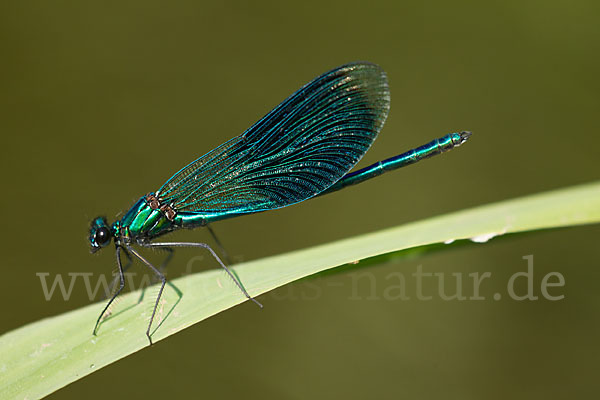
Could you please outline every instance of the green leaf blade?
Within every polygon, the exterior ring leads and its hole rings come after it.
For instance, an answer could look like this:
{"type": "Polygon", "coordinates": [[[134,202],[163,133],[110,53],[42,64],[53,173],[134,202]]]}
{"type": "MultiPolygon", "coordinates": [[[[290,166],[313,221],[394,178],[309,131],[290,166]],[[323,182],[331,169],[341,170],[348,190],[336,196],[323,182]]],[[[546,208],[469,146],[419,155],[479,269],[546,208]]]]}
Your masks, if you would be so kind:
{"type": "MultiPolygon", "coordinates": [[[[411,248],[465,239],[484,242],[496,236],[512,233],[596,223],[600,222],[600,182],[588,184],[479,207],[311,248],[237,265],[234,269],[248,291],[255,296],[310,275],[345,264],[411,248]]],[[[19,398],[40,398],[80,378],[147,346],[148,342],[144,333],[152,308],[151,300],[137,304],[141,292],[137,291],[122,296],[115,314],[103,322],[96,338],[91,333],[95,320],[103,307],[103,303],[97,303],[60,315],[35,322],[0,336],[0,397],[4,399],[19,398]]],[[[172,287],[167,285],[154,327],[153,340],[159,341],[196,323],[245,301],[244,297],[222,270],[210,270],[171,281],[183,294],[180,298],[172,287]]],[[[146,298],[151,297],[151,288],[146,298]]]]}

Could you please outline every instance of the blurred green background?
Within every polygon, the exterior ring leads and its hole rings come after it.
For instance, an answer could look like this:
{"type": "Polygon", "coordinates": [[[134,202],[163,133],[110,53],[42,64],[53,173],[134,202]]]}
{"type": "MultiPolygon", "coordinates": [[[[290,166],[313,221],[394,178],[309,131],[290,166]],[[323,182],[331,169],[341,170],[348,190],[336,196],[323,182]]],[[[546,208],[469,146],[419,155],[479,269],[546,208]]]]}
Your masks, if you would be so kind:
{"type": "MultiPolygon", "coordinates": [[[[388,73],[393,100],[387,124],[361,166],[391,156],[452,131],[473,130],[472,140],[459,150],[347,190],[291,207],[217,223],[214,228],[230,253],[247,260],[302,248],[482,204],[599,179],[600,7],[595,1],[259,2],[101,2],[2,2],[0,6],[0,128],[2,135],[2,314],[0,332],[91,303],[82,284],[76,284],[69,302],[58,296],[45,302],[37,272],[111,274],[116,267],[112,249],[90,256],[87,243],[88,223],[97,214],[114,218],[188,162],[244,130],[299,87],[322,72],[349,61],[366,60],[380,64],[388,73]]],[[[370,273],[379,294],[387,287],[391,273],[402,272],[408,277],[420,264],[426,272],[492,273],[483,301],[387,300],[372,295],[369,284],[352,285],[353,271],[291,285],[261,297],[264,310],[245,303],[101,370],[55,393],[51,398],[164,397],[327,399],[334,398],[565,398],[600,394],[600,354],[598,225],[512,237],[361,270],[370,273]],[[522,257],[533,253],[536,291],[544,274],[555,270],[565,276],[562,301],[493,301],[491,293],[506,291],[507,278],[527,267],[522,257]]],[[[173,259],[168,277],[180,276],[193,251],[182,251],[173,259]]],[[[206,231],[179,232],[171,237],[193,241],[211,241],[206,231]]],[[[435,281],[423,291],[436,292],[435,281]]],[[[206,268],[216,267],[207,257],[206,268]]]]}

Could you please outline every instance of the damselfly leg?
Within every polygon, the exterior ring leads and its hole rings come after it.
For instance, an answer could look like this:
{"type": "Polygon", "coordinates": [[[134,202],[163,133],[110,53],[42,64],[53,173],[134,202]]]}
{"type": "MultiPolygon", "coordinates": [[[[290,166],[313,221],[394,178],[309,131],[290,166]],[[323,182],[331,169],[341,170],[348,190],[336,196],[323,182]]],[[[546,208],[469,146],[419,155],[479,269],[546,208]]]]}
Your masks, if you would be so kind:
{"type": "MultiPolygon", "coordinates": [[[[111,304],[120,293],[124,287],[124,272],[120,256],[121,246],[117,245],[116,248],[116,256],[119,272],[119,278],[120,282],[119,287],[112,296],[108,302],[98,318],[93,331],[93,335],[96,335],[97,329],[104,315],[110,306],[111,304]]],[[[131,261],[131,257],[128,253],[127,255],[131,261]]],[[[130,262],[127,267],[128,267],[132,264],[130,262]]],[[[126,253],[128,251],[124,250],[126,253]]]]}
{"type": "Polygon", "coordinates": [[[209,245],[204,243],[188,242],[151,242],[147,243],[143,243],[142,246],[147,247],[153,248],[164,247],[182,247],[203,248],[209,251],[213,257],[226,272],[245,296],[247,298],[262,308],[262,304],[252,297],[246,290],[241,282],[237,277],[223,262],[216,253],[209,245]]]}
{"type": "Polygon", "coordinates": [[[213,229],[210,225],[206,225],[206,228],[212,237],[224,258],[227,265],[229,265],[233,264],[233,263],[230,256],[229,258],[229,253],[227,253],[227,251],[217,236],[217,235],[213,229]]]}
{"type": "Polygon", "coordinates": [[[151,326],[156,313],[161,296],[163,291],[166,284],[166,278],[162,272],[142,256],[134,249],[130,246],[126,244],[127,250],[135,256],[153,271],[160,280],[161,282],[160,288],[157,296],[146,334],[151,345],[152,345],[152,341],[150,333],[151,326]]]}
{"type": "MultiPolygon", "coordinates": [[[[118,275],[115,275],[108,287],[104,297],[103,296],[103,300],[108,298],[115,294],[114,293],[115,287],[120,280],[120,274],[116,274],[118,275]]],[[[123,252],[126,256],[127,258],[127,262],[123,267],[123,273],[125,274],[129,268],[130,268],[133,263],[133,261],[131,255],[123,248],[121,248],[123,252]]]]}
{"type": "MultiPolygon", "coordinates": [[[[167,266],[170,262],[173,257],[174,253],[173,249],[169,247],[163,247],[165,248],[160,248],[160,250],[164,250],[168,253],[167,255],[158,268],[158,269],[163,275],[165,274],[165,270],[167,266]]],[[[148,282],[147,281],[147,286],[151,286],[153,284],[157,282],[158,275],[157,277],[156,273],[153,278],[148,282]]],[[[140,298],[138,299],[138,303],[142,302],[145,294],[146,288],[145,286],[141,291],[140,298]]]]}

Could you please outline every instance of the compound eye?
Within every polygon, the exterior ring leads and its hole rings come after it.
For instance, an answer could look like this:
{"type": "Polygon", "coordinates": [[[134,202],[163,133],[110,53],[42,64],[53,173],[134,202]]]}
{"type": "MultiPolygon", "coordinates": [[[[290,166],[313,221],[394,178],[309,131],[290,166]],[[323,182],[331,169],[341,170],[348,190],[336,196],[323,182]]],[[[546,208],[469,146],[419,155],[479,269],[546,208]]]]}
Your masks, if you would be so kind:
{"type": "Polygon", "coordinates": [[[101,227],[96,231],[95,236],[95,240],[99,245],[103,246],[109,243],[111,235],[109,229],[105,227],[101,227]]]}

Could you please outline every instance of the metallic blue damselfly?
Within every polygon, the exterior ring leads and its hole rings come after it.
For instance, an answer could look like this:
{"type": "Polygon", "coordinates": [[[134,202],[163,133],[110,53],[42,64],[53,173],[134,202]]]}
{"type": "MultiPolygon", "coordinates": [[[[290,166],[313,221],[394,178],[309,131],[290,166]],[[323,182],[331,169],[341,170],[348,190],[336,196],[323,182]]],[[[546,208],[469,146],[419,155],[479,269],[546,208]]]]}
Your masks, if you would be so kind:
{"type": "Polygon", "coordinates": [[[219,220],[283,207],[338,190],[449,150],[462,144],[469,138],[470,132],[451,133],[400,155],[381,161],[352,173],[348,173],[371,146],[385,122],[390,106],[390,96],[386,74],[378,65],[358,61],[338,67],[316,78],[293,94],[242,134],[228,141],[194,161],[175,174],[156,191],[144,195],[118,220],[109,226],[105,217],[96,217],[91,224],[89,239],[93,252],[108,245],[114,239],[119,273],[119,286],[97,320],[93,333],[96,334],[99,325],[110,305],[124,287],[124,267],[121,261],[121,252],[132,262],[131,254],[152,270],[161,282],[146,334],[152,345],[150,329],[166,282],[164,274],[137,251],[133,246],[167,249],[170,255],[175,247],[197,247],[207,249],[247,298],[260,305],[244,288],[242,284],[209,245],[202,243],[176,242],[156,242],[156,238],[178,229],[202,227],[219,220]]]}

